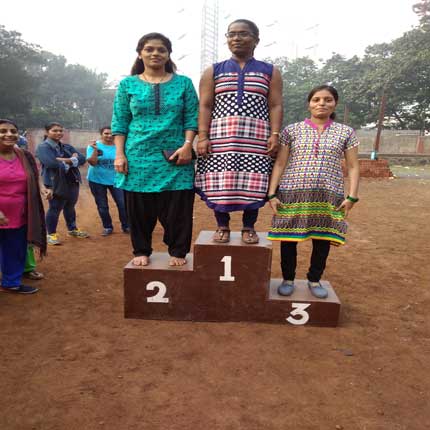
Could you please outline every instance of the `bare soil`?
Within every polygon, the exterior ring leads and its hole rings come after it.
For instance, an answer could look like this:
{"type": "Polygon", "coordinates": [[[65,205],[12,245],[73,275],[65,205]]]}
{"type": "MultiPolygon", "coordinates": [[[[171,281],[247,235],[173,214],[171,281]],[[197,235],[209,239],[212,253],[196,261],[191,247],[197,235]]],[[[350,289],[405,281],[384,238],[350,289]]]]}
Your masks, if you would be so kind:
{"type": "MultiPolygon", "coordinates": [[[[359,202],[351,214],[348,241],[344,247],[332,249],[324,277],[331,282],[342,302],[341,322],[337,328],[241,323],[208,323],[125,320],[123,314],[122,269],[131,258],[130,238],[120,231],[117,214],[112,207],[117,232],[109,237],[100,237],[101,226],[90,191],[83,186],[78,207],[78,225],[92,234],[90,239],[67,238],[65,234],[64,219],[60,220],[59,232],[64,246],[49,248],[49,255],[37,267],[47,277],[42,281],[28,281],[40,287],[40,292],[32,296],[0,294],[0,384],[2,399],[0,430],[91,430],[95,429],[130,430],[188,429],[231,430],[313,429],[318,430],[422,430],[430,428],[430,373],[428,369],[430,349],[430,282],[429,247],[430,179],[362,180],[359,202]]],[[[211,213],[201,201],[196,201],[194,234],[215,228],[211,213]]],[[[310,251],[309,243],[299,245],[299,278],[305,277],[310,251]]],[[[266,206],[260,213],[257,230],[266,231],[272,218],[266,206]]],[[[274,245],[273,278],[281,278],[278,245],[274,245]]],[[[165,251],[161,229],[158,225],[154,235],[156,251],[165,251]]],[[[233,228],[239,229],[239,214],[235,214],[233,228]]]]}

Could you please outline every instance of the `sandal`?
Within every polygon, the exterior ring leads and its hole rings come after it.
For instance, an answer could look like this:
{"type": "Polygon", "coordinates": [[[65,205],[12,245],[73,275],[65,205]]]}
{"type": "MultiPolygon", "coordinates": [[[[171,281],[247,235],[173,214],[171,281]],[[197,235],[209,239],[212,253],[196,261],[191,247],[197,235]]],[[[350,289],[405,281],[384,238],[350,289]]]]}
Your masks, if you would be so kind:
{"type": "Polygon", "coordinates": [[[259,243],[259,237],[254,229],[250,228],[243,228],[241,232],[242,236],[241,237],[243,243],[248,244],[255,244],[259,243]]]}
{"type": "Polygon", "coordinates": [[[217,243],[228,243],[230,240],[230,229],[223,227],[221,227],[217,229],[214,234],[212,240],[217,243]]]}
{"type": "Polygon", "coordinates": [[[33,280],[40,280],[44,278],[44,275],[41,273],[34,270],[31,271],[23,273],[23,276],[28,279],[33,280]]]}

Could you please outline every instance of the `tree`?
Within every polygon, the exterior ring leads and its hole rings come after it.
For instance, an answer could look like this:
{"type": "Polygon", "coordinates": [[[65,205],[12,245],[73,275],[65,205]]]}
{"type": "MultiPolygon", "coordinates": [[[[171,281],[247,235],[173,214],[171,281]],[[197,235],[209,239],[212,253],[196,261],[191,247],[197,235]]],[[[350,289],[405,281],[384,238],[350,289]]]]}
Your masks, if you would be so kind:
{"type": "Polygon", "coordinates": [[[420,25],[422,26],[426,26],[430,25],[430,0],[421,0],[421,2],[414,4],[413,7],[414,12],[420,17],[420,25]]]}
{"type": "Polygon", "coordinates": [[[66,58],[41,50],[39,46],[27,43],[21,39],[21,34],[13,31],[8,31],[0,25],[0,89],[2,96],[2,102],[0,108],[0,117],[5,117],[16,120],[21,127],[40,127],[47,122],[55,120],[70,128],[84,128],[93,129],[110,123],[113,97],[113,91],[108,89],[107,74],[98,74],[81,65],[68,65],[66,58]]]}
{"type": "Polygon", "coordinates": [[[367,49],[363,62],[366,66],[367,72],[363,78],[367,89],[366,93],[369,98],[384,91],[387,97],[386,115],[393,127],[404,129],[418,129],[422,131],[430,129],[430,118],[429,114],[430,98],[430,29],[425,29],[421,26],[405,33],[404,35],[388,44],[373,45],[367,49]]]}
{"type": "Polygon", "coordinates": [[[370,98],[366,94],[365,88],[366,84],[362,77],[366,74],[366,66],[357,55],[349,59],[337,54],[333,54],[331,58],[326,61],[319,72],[320,82],[332,85],[338,90],[339,96],[339,103],[337,109],[339,121],[342,121],[342,114],[347,107],[349,114],[348,124],[354,127],[358,127],[368,122],[369,117],[369,113],[373,113],[375,106],[375,98],[370,98]]]}
{"type": "Polygon", "coordinates": [[[0,25],[0,92],[2,95],[2,101],[0,105],[0,116],[12,119],[19,122],[28,115],[30,110],[34,91],[38,84],[38,79],[29,72],[31,68],[32,64],[40,64],[39,51],[39,47],[36,45],[29,44],[21,39],[20,33],[7,31],[4,26],[0,25]]]}
{"type": "Polygon", "coordinates": [[[36,94],[32,111],[32,121],[39,124],[54,120],[61,122],[67,128],[83,128],[92,129],[99,128],[101,124],[110,123],[111,111],[105,108],[105,104],[112,105],[113,95],[107,90],[106,74],[98,74],[80,65],[68,65],[66,59],[61,56],[56,56],[47,52],[43,52],[44,64],[41,71],[41,83],[36,94]]]}
{"type": "Polygon", "coordinates": [[[298,58],[291,61],[284,57],[279,57],[274,60],[270,60],[280,71],[283,80],[284,124],[288,124],[303,120],[307,113],[307,108],[306,95],[313,87],[319,84],[318,69],[315,63],[310,58],[306,57],[298,58]]]}

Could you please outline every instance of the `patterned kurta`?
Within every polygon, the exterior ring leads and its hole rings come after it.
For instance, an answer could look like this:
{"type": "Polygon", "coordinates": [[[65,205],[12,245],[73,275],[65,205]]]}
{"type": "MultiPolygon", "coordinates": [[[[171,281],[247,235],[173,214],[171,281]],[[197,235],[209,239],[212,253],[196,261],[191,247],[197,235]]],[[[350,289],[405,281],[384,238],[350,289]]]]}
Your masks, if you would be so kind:
{"type": "Polygon", "coordinates": [[[324,127],[324,131],[319,135],[317,126],[308,120],[285,127],[281,135],[281,143],[289,146],[290,151],[287,167],[281,179],[277,195],[281,203],[278,211],[279,215],[274,216],[268,238],[272,240],[289,241],[303,241],[309,239],[329,240],[334,246],[344,244],[347,225],[344,219],[344,212],[335,210],[344,200],[344,186],[341,162],[344,152],[353,148],[359,144],[353,129],[345,125],[331,121],[327,122],[324,127]]]}
{"type": "Polygon", "coordinates": [[[221,212],[227,212],[248,209],[255,209],[264,205],[273,161],[267,153],[267,142],[270,135],[268,97],[273,68],[270,64],[251,58],[241,70],[237,62],[232,59],[214,65],[214,81],[215,93],[209,135],[212,153],[206,158],[198,158],[196,177],[196,190],[209,207],[221,212]]]}
{"type": "Polygon", "coordinates": [[[130,76],[121,81],[115,97],[112,122],[112,134],[126,136],[125,149],[125,154],[128,161],[128,175],[117,173],[116,177],[115,186],[128,191],[139,192],[158,192],[170,190],[177,190],[194,189],[194,163],[179,165],[167,162],[161,151],[177,149],[184,144],[186,130],[197,130],[198,101],[196,93],[191,80],[184,76],[174,74],[170,81],[159,84],[151,84],[140,79],[138,75],[130,76]]]}

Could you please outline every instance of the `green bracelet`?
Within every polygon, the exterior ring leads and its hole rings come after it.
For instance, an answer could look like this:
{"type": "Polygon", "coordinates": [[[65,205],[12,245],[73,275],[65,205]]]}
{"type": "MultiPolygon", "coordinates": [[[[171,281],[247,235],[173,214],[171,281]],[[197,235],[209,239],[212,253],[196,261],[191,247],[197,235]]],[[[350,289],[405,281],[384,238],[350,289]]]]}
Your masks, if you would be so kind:
{"type": "Polygon", "coordinates": [[[348,195],[346,198],[348,200],[354,203],[358,202],[359,200],[359,198],[355,198],[348,195]]]}
{"type": "Polygon", "coordinates": [[[267,196],[267,200],[270,200],[278,196],[276,195],[278,194],[272,194],[267,196]]]}

